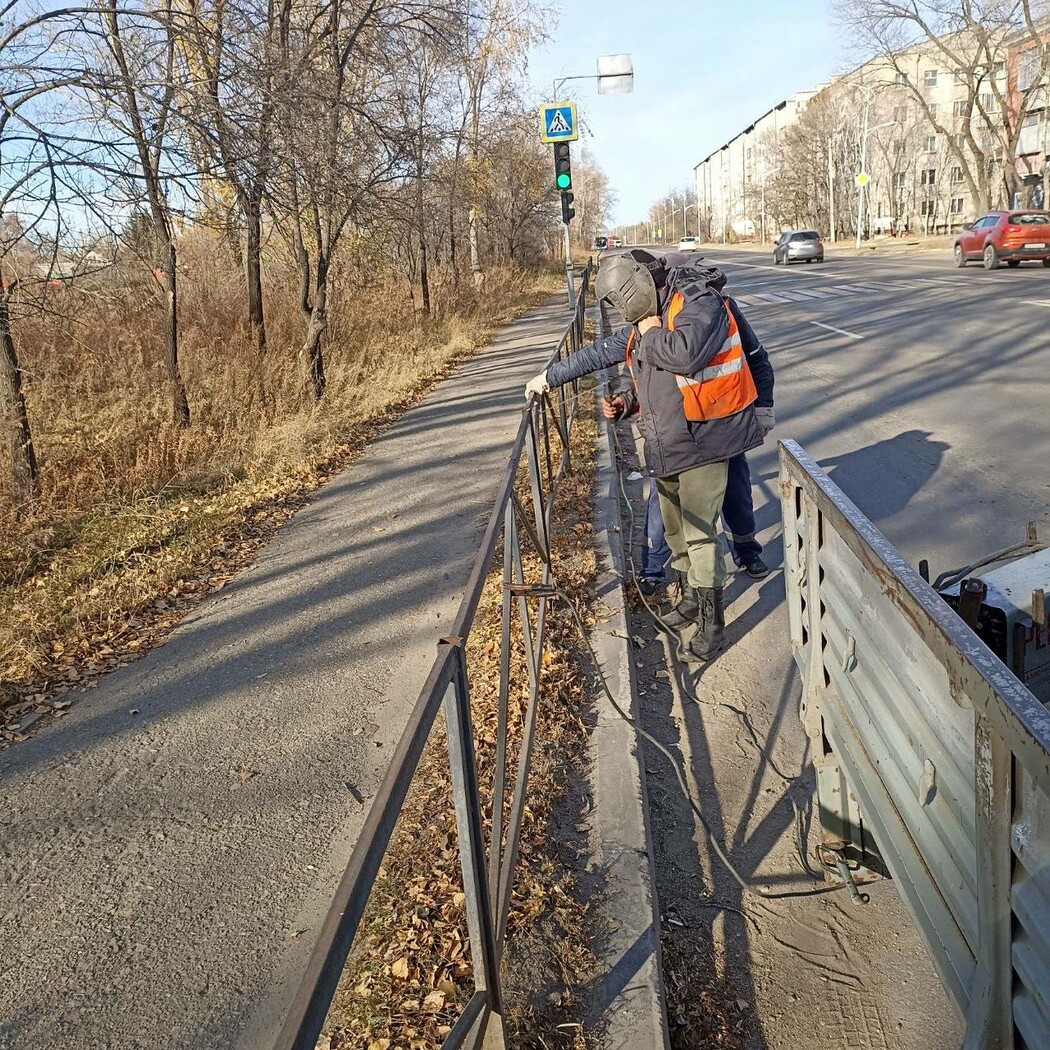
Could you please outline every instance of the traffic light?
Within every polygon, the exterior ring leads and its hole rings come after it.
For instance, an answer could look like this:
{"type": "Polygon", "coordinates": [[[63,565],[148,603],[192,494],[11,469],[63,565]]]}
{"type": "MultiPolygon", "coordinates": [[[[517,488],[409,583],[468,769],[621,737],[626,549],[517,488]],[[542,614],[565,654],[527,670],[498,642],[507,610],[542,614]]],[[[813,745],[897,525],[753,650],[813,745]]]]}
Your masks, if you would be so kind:
{"type": "Polygon", "coordinates": [[[571,221],[575,214],[575,209],[571,207],[574,197],[573,193],[562,189],[560,196],[561,200],[562,222],[567,225],[571,221]]]}
{"type": "Polygon", "coordinates": [[[557,190],[563,191],[570,190],[572,186],[571,164],[570,157],[570,146],[568,142],[554,143],[553,149],[555,165],[556,181],[557,190]]]}

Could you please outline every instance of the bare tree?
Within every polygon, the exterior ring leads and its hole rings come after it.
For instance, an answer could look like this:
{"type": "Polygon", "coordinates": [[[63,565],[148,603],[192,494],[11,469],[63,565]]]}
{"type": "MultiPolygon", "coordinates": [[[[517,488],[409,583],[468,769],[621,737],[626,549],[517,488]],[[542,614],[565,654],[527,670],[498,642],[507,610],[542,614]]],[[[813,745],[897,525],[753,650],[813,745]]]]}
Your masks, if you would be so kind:
{"type": "Polygon", "coordinates": [[[4,6],[0,46],[0,269],[0,414],[8,455],[8,479],[16,508],[22,507],[39,492],[39,470],[24,389],[24,377],[13,324],[13,314],[28,285],[46,286],[54,271],[63,227],[64,189],[60,181],[61,144],[52,141],[44,125],[46,99],[55,90],[74,82],[49,31],[57,13],[23,10],[16,2],[4,6]]]}
{"type": "Polygon", "coordinates": [[[85,188],[85,201],[93,205],[99,217],[111,222],[110,207],[119,213],[141,206],[151,221],[156,255],[148,261],[156,276],[155,291],[164,313],[164,352],[174,421],[182,427],[190,424],[190,408],[180,366],[177,252],[175,234],[177,209],[172,195],[188,193],[190,173],[185,155],[178,150],[179,116],[177,109],[178,37],[172,0],[162,0],[158,6],[132,7],[113,0],[99,0],[95,24],[86,26],[81,40],[88,66],[84,79],[93,135],[82,143],[82,157],[108,189],[100,193],[98,184],[85,188]]]}
{"type": "Polygon", "coordinates": [[[290,28],[292,7],[290,0],[240,0],[233,4],[218,0],[176,0],[179,50],[185,61],[184,91],[185,109],[201,146],[199,161],[205,178],[218,179],[232,191],[245,233],[244,263],[249,325],[256,345],[263,351],[267,343],[262,275],[263,208],[274,163],[278,97],[284,92],[287,71],[283,65],[280,41],[290,28]]]}
{"type": "Polygon", "coordinates": [[[1019,135],[1034,95],[1026,90],[1012,96],[1008,89],[1007,60],[1011,49],[1026,44],[1039,55],[1031,82],[1037,86],[1045,80],[1050,59],[1046,42],[1047,26],[1041,22],[1032,0],[993,0],[978,5],[967,0],[838,0],[836,7],[855,44],[885,61],[935,133],[944,137],[979,213],[1012,194],[1017,182],[1015,158],[1019,135]],[[935,108],[916,73],[916,58],[922,56],[965,88],[965,97],[947,113],[935,108]]]}

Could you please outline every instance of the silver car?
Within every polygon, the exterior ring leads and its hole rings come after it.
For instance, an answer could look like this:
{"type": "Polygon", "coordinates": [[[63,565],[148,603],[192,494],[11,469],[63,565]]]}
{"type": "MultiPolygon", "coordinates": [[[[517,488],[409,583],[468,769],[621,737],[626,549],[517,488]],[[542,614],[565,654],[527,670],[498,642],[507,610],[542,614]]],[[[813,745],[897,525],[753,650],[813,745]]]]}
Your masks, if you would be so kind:
{"type": "Polygon", "coordinates": [[[820,234],[815,230],[790,230],[782,233],[775,245],[773,253],[774,264],[787,263],[796,260],[824,262],[824,245],[820,234]]]}

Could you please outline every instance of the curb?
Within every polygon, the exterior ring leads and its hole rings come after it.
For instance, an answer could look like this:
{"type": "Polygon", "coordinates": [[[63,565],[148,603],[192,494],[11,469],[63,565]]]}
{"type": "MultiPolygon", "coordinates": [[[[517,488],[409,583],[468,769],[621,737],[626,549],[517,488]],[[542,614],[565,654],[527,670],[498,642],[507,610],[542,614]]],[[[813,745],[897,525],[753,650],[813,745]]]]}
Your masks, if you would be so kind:
{"type": "MultiPolygon", "coordinates": [[[[591,736],[593,798],[590,843],[592,857],[605,881],[604,911],[612,921],[612,928],[596,948],[598,979],[592,987],[590,1010],[603,1050],[667,1050],[669,1044],[660,943],[660,928],[644,764],[634,730],[618,715],[602,691],[596,704],[596,724],[591,736]]],[[[620,497],[610,423],[600,416],[600,383],[595,400],[600,422],[595,500],[595,546],[598,559],[597,593],[606,616],[594,627],[592,642],[611,692],[637,721],[639,715],[625,606],[620,497]]]]}

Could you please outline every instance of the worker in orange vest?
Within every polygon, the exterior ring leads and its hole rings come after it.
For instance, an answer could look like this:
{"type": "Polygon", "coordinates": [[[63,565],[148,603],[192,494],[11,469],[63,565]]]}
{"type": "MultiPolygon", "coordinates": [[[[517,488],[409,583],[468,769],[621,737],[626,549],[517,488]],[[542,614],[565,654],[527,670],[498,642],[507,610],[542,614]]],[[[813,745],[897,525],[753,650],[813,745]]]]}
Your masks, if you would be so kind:
{"type": "Polygon", "coordinates": [[[717,526],[727,483],[727,460],[759,445],[774,422],[771,407],[756,408],[757,391],[746,358],[737,317],[722,293],[726,280],[720,270],[696,264],[695,257],[670,255],[658,258],[641,248],[602,260],[596,282],[596,295],[620,312],[628,324],[608,338],[597,340],[553,365],[526,385],[527,398],[593,371],[626,362],[633,381],[634,397],[646,431],[646,468],[655,479],[665,531],[679,583],[679,600],[661,616],[670,627],[698,624],[688,650],[698,660],[709,660],[725,647],[723,588],[726,570],[717,526]]]}

